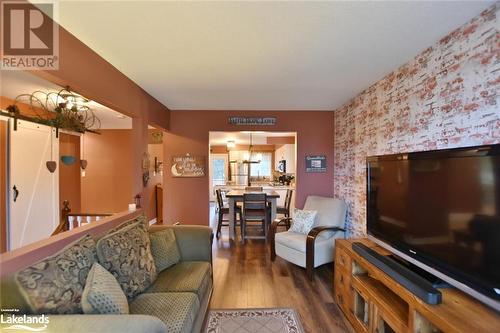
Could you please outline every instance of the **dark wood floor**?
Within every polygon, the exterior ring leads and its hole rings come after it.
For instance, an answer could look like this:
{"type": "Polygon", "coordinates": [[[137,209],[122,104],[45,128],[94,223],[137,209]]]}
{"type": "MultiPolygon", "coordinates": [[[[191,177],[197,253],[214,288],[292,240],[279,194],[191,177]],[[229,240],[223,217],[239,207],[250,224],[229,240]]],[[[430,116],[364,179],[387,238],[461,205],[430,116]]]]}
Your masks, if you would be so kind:
{"type": "MultiPolygon", "coordinates": [[[[333,275],[332,265],[325,265],[316,269],[314,282],[309,281],[306,277],[304,269],[289,263],[278,257],[275,262],[270,262],[268,245],[263,241],[257,240],[249,241],[244,245],[239,242],[229,242],[227,227],[223,227],[222,237],[218,240],[214,239],[213,253],[214,273],[214,291],[210,305],[211,309],[286,307],[296,309],[306,332],[310,333],[323,332],[347,332],[351,331],[342,314],[335,303],[332,295],[333,275]]],[[[215,219],[211,218],[212,226],[215,226],[215,219]]]]}

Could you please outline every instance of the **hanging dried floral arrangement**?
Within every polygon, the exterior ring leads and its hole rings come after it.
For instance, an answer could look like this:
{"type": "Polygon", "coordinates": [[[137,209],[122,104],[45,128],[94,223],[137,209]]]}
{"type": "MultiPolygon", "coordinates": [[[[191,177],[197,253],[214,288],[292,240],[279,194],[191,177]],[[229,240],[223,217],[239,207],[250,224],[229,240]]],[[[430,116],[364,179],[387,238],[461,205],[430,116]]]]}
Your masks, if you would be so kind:
{"type": "MultiPolygon", "coordinates": [[[[94,112],[85,104],[89,102],[89,100],[70,91],[69,86],[57,92],[50,92],[36,91],[30,94],[21,94],[16,97],[13,104],[8,106],[7,109],[11,117],[22,119],[50,126],[56,128],[56,137],[58,137],[58,129],[64,129],[81,133],[90,132],[97,133],[101,125],[99,118],[95,116],[94,112]],[[30,115],[22,115],[17,104],[21,102],[30,106],[30,115]]],[[[14,122],[16,130],[16,122],[14,122]]]]}

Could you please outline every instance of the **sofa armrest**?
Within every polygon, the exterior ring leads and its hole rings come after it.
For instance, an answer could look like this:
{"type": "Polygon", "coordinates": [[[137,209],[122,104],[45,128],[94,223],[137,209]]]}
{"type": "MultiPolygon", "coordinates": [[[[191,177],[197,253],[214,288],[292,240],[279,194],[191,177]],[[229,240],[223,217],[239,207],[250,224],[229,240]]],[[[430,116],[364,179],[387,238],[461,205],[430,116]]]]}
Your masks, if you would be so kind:
{"type": "MultiPolygon", "coordinates": [[[[42,332],[57,333],[68,333],[66,332],[79,333],[97,332],[116,333],[130,332],[139,333],[167,333],[167,327],[161,320],[156,317],[145,315],[89,315],[77,314],[75,315],[47,315],[48,320],[47,329],[42,332]]],[[[27,332],[27,330],[21,329],[9,329],[9,332],[27,332]]],[[[27,324],[26,326],[33,328],[43,326],[43,324],[27,324]]],[[[0,330],[6,329],[10,325],[3,323],[0,330]]]]}
{"type": "Polygon", "coordinates": [[[166,229],[171,227],[174,231],[176,239],[179,249],[182,261],[206,261],[211,262],[213,233],[210,227],[194,225],[154,225],[149,228],[150,232],[154,232],[166,229]]]}

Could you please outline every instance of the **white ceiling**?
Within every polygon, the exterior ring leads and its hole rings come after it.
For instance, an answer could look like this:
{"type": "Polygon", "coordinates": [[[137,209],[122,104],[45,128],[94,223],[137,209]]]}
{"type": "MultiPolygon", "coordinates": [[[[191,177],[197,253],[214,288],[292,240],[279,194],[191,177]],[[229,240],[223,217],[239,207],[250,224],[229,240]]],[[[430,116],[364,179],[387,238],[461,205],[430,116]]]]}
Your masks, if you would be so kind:
{"type": "MultiPolygon", "coordinates": [[[[38,90],[45,92],[58,92],[62,88],[27,72],[19,71],[2,71],[0,77],[0,95],[13,99],[14,99],[21,94],[30,94],[38,90]]],[[[94,101],[91,101],[86,104],[101,121],[101,129],[132,129],[132,119],[94,101]]]]}
{"type": "Polygon", "coordinates": [[[119,1],[65,1],[60,3],[60,21],[63,26],[170,109],[313,110],[335,110],[367,87],[412,58],[420,52],[491,5],[494,1],[398,1],[245,1],[119,1]]]}
{"type": "Polygon", "coordinates": [[[251,131],[231,132],[220,132],[214,131],[209,133],[209,142],[210,146],[219,145],[226,145],[228,141],[234,141],[238,145],[246,145],[250,144],[250,133],[252,133],[252,144],[267,144],[267,137],[295,137],[295,132],[261,132],[257,131],[249,132],[251,131]]]}

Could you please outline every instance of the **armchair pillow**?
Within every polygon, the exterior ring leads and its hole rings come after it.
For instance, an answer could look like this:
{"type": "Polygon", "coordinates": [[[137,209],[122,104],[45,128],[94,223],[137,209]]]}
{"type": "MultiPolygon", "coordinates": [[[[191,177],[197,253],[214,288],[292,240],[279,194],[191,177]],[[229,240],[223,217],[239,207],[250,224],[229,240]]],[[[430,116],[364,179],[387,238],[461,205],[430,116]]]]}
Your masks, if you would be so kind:
{"type": "Polygon", "coordinates": [[[317,213],[317,211],[309,210],[304,210],[294,209],[294,215],[291,226],[289,231],[304,234],[308,234],[313,227],[317,213]]]}
{"type": "Polygon", "coordinates": [[[115,277],[98,263],[94,263],[88,275],[82,297],[82,309],[85,314],[129,314],[128,300],[115,277]]]}
{"type": "Polygon", "coordinates": [[[72,243],[56,254],[46,258],[16,273],[15,279],[21,293],[27,302],[30,308],[33,313],[56,314],[75,314],[82,313],[81,303],[81,299],[87,276],[92,266],[96,260],[96,246],[95,241],[88,235],[72,243]]]}
{"type": "Polygon", "coordinates": [[[114,233],[108,234],[101,238],[97,243],[97,254],[99,262],[103,267],[113,274],[119,283],[128,299],[133,298],[147,289],[155,280],[157,276],[157,271],[151,251],[151,247],[149,237],[144,224],[138,223],[120,229],[114,233]]]}
{"type": "Polygon", "coordinates": [[[159,232],[149,233],[151,244],[152,253],[155,263],[157,271],[159,272],[179,262],[180,260],[180,255],[175,236],[173,229],[165,229],[159,232]]]}

